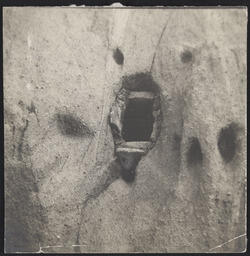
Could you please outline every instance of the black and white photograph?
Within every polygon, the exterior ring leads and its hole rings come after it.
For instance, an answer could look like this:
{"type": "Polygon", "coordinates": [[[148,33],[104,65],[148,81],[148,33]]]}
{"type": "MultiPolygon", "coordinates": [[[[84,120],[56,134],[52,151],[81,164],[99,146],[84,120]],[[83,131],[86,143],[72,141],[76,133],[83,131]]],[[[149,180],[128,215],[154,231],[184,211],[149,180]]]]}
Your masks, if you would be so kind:
{"type": "Polygon", "coordinates": [[[5,253],[199,253],[236,253],[245,252],[247,248],[247,193],[247,23],[247,6],[222,7],[173,7],[161,6],[131,7],[116,3],[109,6],[3,6],[3,66],[4,140],[4,246],[5,253]]]}

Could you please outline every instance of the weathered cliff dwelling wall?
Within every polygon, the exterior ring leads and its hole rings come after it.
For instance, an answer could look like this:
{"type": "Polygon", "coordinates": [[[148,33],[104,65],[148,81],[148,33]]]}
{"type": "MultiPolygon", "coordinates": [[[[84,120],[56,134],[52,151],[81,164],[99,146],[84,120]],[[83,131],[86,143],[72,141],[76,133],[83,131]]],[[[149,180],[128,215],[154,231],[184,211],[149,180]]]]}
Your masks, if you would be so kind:
{"type": "Polygon", "coordinates": [[[102,9],[66,8],[4,8],[3,16],[4,56],[5,186],[5,251],[10,252],[39,251],[50,252],[239,252],[244,250],[246,245],[245,203],[246,175],[246,28],[247,22],[246,9],[102,9]],[[110,111],[123,84],[124,78],[136,78],[131,82],[143,87],[148,79],[159,87],[161,118],[159,136],[151,149],[137,161],[134,175],[129,183],[120,162],[116,158],[114,140],[109,121],[110,111]]]}

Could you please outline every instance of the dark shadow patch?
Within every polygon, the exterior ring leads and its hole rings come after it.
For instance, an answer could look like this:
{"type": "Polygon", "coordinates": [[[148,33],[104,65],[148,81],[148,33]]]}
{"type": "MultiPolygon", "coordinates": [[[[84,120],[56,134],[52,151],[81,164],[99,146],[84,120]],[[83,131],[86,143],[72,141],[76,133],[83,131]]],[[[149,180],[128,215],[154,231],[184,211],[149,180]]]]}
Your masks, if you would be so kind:
{"type": "Polygon", "coordinates": [[[121,175],[122,179],[128,183],[132,183],[135,179],[136,173],[135,169],[137,169],[135,168],[133,169],[132,169],[128,171],[123,170],[121,173],[121,175]]]}
{"type": "Polygon", "coordinates": [[[5,240],[5,249],[6,253],[27,252],[37,252],[39,249],[39,245],[43,240],[43,230],[47,223],[47,219],[45,210],[42,206],[37,195],[38,187],[32,169],[28,168],[23,164],[16,166],[12,166],[8,164],[5,168],[5,240]]]}
{"type": "Polygon", "coordinates": [[[123,152],[118,155],[118,157],[121,167],[121,176],[123,180],[129,183],[133,182],[135,180],[136,174],[136,168],[141,158],[141,155],[137,154],[132,154],[127,152],[123,152]]]}
{"type": "Polygon", "coordinates": [[[153,108],[153,102],[152,100],[142,99],[132,99],[130,100],[129,100],[124,114],[123,123],[122,137],[123,137],[125,141],[149,141],[153,128],[154,119],[152,114],[153,108]]]}
{"type": "Polygon", "coordinates": [[[77,117],[72,116],[74,115],[68,114],[56,114],[56,117],[58,128],[63,135],[70,137],[83,137],[93,135],[93,132],[77,117]]]}
{"type": "Polygon", "coordinates": [[[119,65],[123,65],[124,61],[124,57],[123,54],[119,48],[116,48],[113,52],[113,57],[117,64],[119,65]]]}
{"type": "Polygon", "coordinates": [[[233,122],[229,125],[221,129],[219,134],[218,141],[217,145],[220,153],[223,159],[226,163],[230,162],[233,158],[236,152],[237,141],[236,126],[233,122]]]}
{"type": "Polygon", "coordinates": [[[137,73],[135,74],[123,77],[122,83],[122,87],[128,90],[135,91],[149,91],[157,93],[159,92],[159,88],[155,81],[153,79],[150,73],[137,73]]]}
{"type": "Polygon", "coordinates": [[[201,164],[203,159],[203,156],[200,143],[198,139],[199,138],[193,137],[189,140],[190,147],[187,153],[187,159],[188,165],[192,166],[194,165],[201,164]]]}
{"type": "Polygon", "coordinates": [[[191,61],[192,61],[193,57],[193,55],[189,50],[185,50],[187,51],[182,52],[181,56],[181,60],[183,63],[187,63],[191,61]]]}
{"type": "Polygon", "coordinates": [[[109,124],[111,128],[112,134],[114,138],[114,141],[121,141],[122,139],[120,133],[120,131],[116,124],[112,123],[111,124],[110,117],[109,115],[109,124]]]}

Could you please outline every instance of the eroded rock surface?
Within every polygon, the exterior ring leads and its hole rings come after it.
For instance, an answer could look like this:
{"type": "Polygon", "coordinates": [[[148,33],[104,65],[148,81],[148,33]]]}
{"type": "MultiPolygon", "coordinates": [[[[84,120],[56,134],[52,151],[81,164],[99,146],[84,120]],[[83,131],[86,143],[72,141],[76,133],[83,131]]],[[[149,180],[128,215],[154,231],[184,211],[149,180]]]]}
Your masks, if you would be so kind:
{"type": "Polygon", "coordinates": [[[125,252],[240,252],[246,249],[246,198],[246,41],[247,9],[127,9],[39,8],[3,8],[4,64],[5,193],[5,248],[6,252],[125,252]],[[137,164],[135,180],[128,183],[121,178],[122,172],[119,161],[115,157],[115,146],[108,120],[110,109],[122,85],[123,78],[137,73],[148,73],[159,86],[162,112],[161,130],[154,146],[137,164]]]}

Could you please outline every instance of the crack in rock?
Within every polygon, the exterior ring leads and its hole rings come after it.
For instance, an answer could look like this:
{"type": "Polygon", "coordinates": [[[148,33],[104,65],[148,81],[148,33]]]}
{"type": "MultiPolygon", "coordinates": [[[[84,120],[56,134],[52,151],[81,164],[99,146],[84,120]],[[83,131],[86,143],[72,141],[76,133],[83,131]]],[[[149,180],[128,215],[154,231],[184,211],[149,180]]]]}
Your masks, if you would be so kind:
{"type": "MultiPolygon", "coordinates": [[[[81,212],[81,217],[79,225],[77,235],[76,242],[77,246],[80,242],[80,233],[81,227],[83,220],[84,215],[83,214],[84,209],[88,206],[89,202],[96,199],[107,190],[110,185],[116,180],[120,177],[121,168],[118,159],[114,159],[109,165],[107,169],[108,171],[103,173],[98,184],[95,186],[90,194],[88,194],[82,205],[81,212]]],[[[76,246],[75,251],[76,252],[80,252],[80,248],[76,246]]]]}
{"type": "Polygon", "coordinates": [[[246,236],[246,234],[241,234],[243,235],[240,235],[229,240],[228,241],[221,244],[217,246],[210,249],[209,251],[211,251],[215,249],[219,248],[225,245],[226,244],[227,244],[231,242],[244,236],[246,236]]]}

